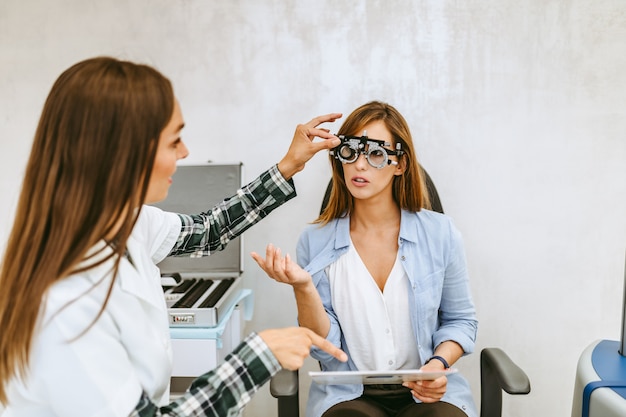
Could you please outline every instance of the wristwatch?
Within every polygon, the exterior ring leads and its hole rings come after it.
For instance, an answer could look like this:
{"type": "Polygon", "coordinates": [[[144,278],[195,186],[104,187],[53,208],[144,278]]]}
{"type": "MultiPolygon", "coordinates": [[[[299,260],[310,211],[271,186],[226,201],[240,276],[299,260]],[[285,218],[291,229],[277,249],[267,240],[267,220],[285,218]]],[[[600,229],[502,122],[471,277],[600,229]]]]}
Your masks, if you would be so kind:
{"type": "Polygon", "coordinates": [[[425,364],[428,364],[431,360],[435,359],[438,360],[443,363],[444,367],[444,369],[449,369],[450,367],[447,361],[442,356],[434,355],[425,362],[425,364]]]}

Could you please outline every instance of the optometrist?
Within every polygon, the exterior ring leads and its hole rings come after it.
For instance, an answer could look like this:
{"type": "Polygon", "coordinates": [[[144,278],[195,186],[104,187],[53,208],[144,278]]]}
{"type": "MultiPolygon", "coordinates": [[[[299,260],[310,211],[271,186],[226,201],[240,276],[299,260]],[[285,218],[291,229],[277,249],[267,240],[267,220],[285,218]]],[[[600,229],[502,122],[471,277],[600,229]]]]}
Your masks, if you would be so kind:
{"type": "Polygon", "coordinates": [[[178,161],[189,154],[180,134],[185,122],[169,80],[152,67],[100,56],[77,63],[63,72],[54,84],[44,106],[34,140],[11,233],[0,271],[0,323],[0,402],[7,407],[2,417],[207,416],[235,416],[263,384],[282,368],[298,369],[314,345],[343,361],[347,360],[345,353],[308,329],[295,327],[252,332],[216,369],[196,378],[188,392],[170,404],[168,392],[172,362],[167,310],[156,264],[168,255],[210,255],[296,195],[292,178],[316,152],[336,146],[341,141],[318,126],[342,116],[337,113],[316,117],[306,124],[298,125],[285,157],[230,198],[203,213],[193,215],[169,213],[144,205],[165,199],[178,161]]]}

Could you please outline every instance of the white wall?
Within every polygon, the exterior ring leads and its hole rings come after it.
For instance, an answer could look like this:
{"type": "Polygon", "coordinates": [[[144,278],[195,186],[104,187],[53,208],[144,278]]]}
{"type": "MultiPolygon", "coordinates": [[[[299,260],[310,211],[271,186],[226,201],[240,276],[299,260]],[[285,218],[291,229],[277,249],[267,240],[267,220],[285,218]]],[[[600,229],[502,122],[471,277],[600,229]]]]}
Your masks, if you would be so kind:
{"type": "MultiPolygon", "coordinates": [[[[0,250],[8,233],[30,144],[42,104],[55,78],[72,63],[91,56],[107,54],[153,64],[172,79],[187,122],[184,135],[192,153],[186,162],[242,160],[249,180],[278,160],[287,148],[296,124],[319,114],[337,111],[347,113],[367,100],[382,99],[398,107],[412,128],[420,157],[437,184],[445,207],[464,235],[480,325],[476,351],[486,346],[502,346],[529,374],[533,390],[530,396],[504,399],[508,416],[569,416],[577,357],[595,339],[619,339],[626,232],[626,3],[622,0],[376,1],[303,1],[111,0],[98,2],[79,0],[1,0],[0,15],[0,250]]],[[[315,217],[329,173],[325,156],[319,154],[296,179],[299,197],[246,233],[246,251],[261,251],[269,241],[292,253],[300,228],[315,217]]],[[[247,258],[244,282],[255,291],[255,314],[247,330],[293,325],[295,309],[290,289],[272,282],[247,258]]],[[[265,387],[245,413],[247,417],[274,415],[276,405],[265,387]]],[[[478,353],[459,363],[479,396],[478,353]]]]}

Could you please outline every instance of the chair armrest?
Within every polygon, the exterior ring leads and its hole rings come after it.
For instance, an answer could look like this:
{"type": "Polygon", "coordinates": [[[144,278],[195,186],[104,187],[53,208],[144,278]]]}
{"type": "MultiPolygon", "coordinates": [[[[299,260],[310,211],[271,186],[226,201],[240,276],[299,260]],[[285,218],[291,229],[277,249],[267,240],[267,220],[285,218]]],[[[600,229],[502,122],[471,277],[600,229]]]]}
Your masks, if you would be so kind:
{"type": "Polygon", "coordinates": [[[505,352],[498,348],[486,348],[481,351],[480,363],[481,377],[481,417],[500,417],[502,408],[502,392],[503,390],[509,394],[516,395],[524,395],[530,393],[530,382],[525,372],[513,362],[505,352]]]}
{"type": "Polygon", "coordinates": [[[499,388],[512,395],[522,395],[530,393],[530,382],[525,372],[513,362],[505,352],[498,348],[484,348],[481,353],[481,374],[486,373],[490,377],[489,382],[497,384],[499,388]]]}
{"type": "Polygon", "coordinates": [[[273,376],[270,382],[270,392],[272,396],[276,398],[281,397],[290,397],[298,393],[298,388],[299,380],[297,371],[292,371],[283,369],[273,376]]]}

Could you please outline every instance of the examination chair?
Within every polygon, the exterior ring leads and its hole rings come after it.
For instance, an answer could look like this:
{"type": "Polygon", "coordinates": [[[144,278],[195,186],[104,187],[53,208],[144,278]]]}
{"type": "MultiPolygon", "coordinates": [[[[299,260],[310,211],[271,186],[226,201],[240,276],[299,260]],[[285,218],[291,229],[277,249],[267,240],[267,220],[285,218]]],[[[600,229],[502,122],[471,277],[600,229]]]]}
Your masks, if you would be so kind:
{"type": "MultiPolygon", "coordinates": [[[[526,373],[513,362],[504,351],[498,348],[484,348],[480,354],[481,394],[480,417],[502,417],[502,391],[512,395],[524,395],[530,393],[530,383],[526,373]]],[[[270,394],[278,400],[278,417],[299,417],[299,398],[298,393],[299,381],[298,372],[283,369],[270,380],[270,394]]],[[[423,171],[433,211],[444,213],[439,196],[432,180],[426,171],[423,171]]],[[[329,182],[322,203],[321,212],[325,208],[328,202],[333,182],[329,182]]]]}

